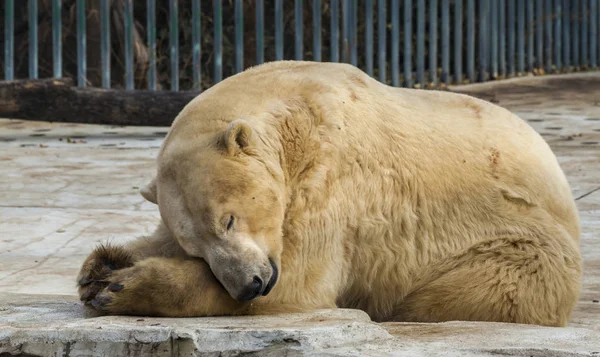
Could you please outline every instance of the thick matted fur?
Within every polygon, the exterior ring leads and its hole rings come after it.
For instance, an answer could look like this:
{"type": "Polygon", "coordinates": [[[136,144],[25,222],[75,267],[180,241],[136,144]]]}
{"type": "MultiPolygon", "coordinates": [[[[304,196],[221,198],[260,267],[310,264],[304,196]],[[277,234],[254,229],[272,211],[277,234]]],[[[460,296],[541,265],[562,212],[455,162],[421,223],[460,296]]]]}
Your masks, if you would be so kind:
{"type": "Polygon", "coordinates": [[[582,269],[579,249],[580,221],[567,181],[547,143],[521,119],[497,105],[457,93],[394,88],[375,81],[357,68],[344,64],[283,61],[256,66],[221,82],[193,99],[176,118],[158,155],[156,176],[141,192],[146,199],[157,204],[163,219],[154,234],[121,247],[100,246],[85,262],[78,278],[81,298],[104,313],[165,316],[195,316],[275,313],[339,307],[364,309],[374,320],[421,321],[474,320],[564,326],[578,298],[582,269]]]}

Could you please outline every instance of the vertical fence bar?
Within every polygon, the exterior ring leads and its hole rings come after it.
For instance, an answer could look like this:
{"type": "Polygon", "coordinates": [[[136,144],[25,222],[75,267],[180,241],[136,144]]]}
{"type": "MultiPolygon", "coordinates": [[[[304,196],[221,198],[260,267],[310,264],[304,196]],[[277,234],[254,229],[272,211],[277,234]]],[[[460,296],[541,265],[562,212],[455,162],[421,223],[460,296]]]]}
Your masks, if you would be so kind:
{"type": "MultiPolygon", "coordinates": [[[[201,7],[200,0],[192,0],[192,55],[193,89],[201,89],[201,7]]],[[[154,51],[155,51],[155,32],[152,39],[154,51]]],[[[154,73],[154,77],[156,77],[156,65],[152,65],[154,73]]]]}
{"type": "Polygon", "coordinates": [[[275,3],[275,56],[277,61],[283,60],[284,55],[283,50],[283,0],[276,0],[275,3]]]}
{"type": "MultiPolygon", "coordinates": [[[[171,83],[171,91],[179,91],[178,49],[178,14],[177,1],[173,0],[170,0],[169,5],[169,25],[170,47],[170,61],[171,83]]],[[[215,64],[217,60],[215,55],[215,64]]]]}
{"type": "Polygon", "coordinates": [[[52,40],[53,48],[53,77],[58,78],[62,78],[62,31],[61,27],[62,23],[61,13],[62,7],[62,0],[52,0],[52,30],[53,42],[52,40]]]}
{"type": "MultiPolygon", "coordinates": [[[[214,40],[215,56],[214,71],[213,75],[215,84],[219,82],[223,79],[223,4],[221,0],[213,0],[213,10],[214,16],[213,20],[214,24],[214,40]]],[[[263,43],[258,40],[258,33],[257,35],[257,48],[259,42],[263,43]]],[[[259,3],[257,0],[257,13],[258,11],[259,3]]],[[[259,51],[256,51],[257,58],[259,55],[259,51]]]]}
{"type": "Polygon", "coordinates": [[[570,20],[571,11],[570,6],[570,0],[563,0],[562,8],[563,14],[563,54],[562,56],[564,69],[568,71],[570,70],[571,62],[570,58],[571,54],[571,50],[570,48],[572,40],[570,30],[571,27],[570,20]]]}
{"type": "Polygon", "coordinates": [[[476,78],[475,73],[475,8],[475,0],[467,0],[467,73],[470,82],[474,82],[476,78]]]}
{"type": "MultiPolygon", "coordinates": [[[[596,22],[598,23],[598,27],[596,31],[596,38],[600,37],[599,35],[600,31],[600,3],[599,3],[595,5],[597,9],[596,14],[596,22]]],[[[596,43],[597,51],[597,61],[600,61],[600,46],[597,41],[596,43]]],[[[600,40],[596,40],[599,41],[600,41],[600,40]]]]}
{"type": "Polygon", "coordinates": [[[434,88],[437,84],[437,32],[438,34],[437,26],[438,0],[430,0],[429,3],[429,63],[430,81],[434,88]]]}
{"type": "Polygon", "coordinates": [[[4,33],[4,47],[5,75],[5,80],[14,80],[14,0],[5,0],[4,2],[5,6],[4,11],[4,22],[5,26],[4,33]]]}
{"type": "Polygon", "coordinates": [[[507,73],[506,69],[506,31],[507,27],[506,16],[506,4],[505,0],[498,0],[498,4],[499,40],[499,71],[501,76],[505,77],[507,73]]]}
{"type": "Polygon", "coordinates": [[[479,71],[479,80],[483,81],[487,80],[488,64],[488,56],[487,47],[488,41],[487,37],[489,33],[487,28],[489,19],[489,6],[488,0],[480,0],[479,5],[479,19],[478,17],[479,25],[479,62],[480,66],[479,71]]]}
{"type": "Polygon", "coordinates": [[[295,60],[303,60],[303,0],[295,0],[294,4],[295,4],[294,14],[295,24],[295,60]]]}
{"type": "Polygon", "coordinates": [[[517,2],[517,47],[518,51],[517,60],[517,69],[518,75],[522,75],[525,71],[525,1],[521,0],[517,2]]]}
{"type": "Polygon", "coordinates": [[[598,63],[600,60],[600,42],[599,44],[600,38],[600,2],[597,2],[595,6],[596,10],[595,15],[596,21],[595,19],[597,26],[595,32],[596,39],[595,43],[596,51],[596,62],[597,62],[596,66],[598,67],[598,63]]]}
{"type": "Polygon", "coordinates": [[[365,7],[366,26],[365,31],[365,37],[366,59],[366,71],[369,76],[373,76],[374,64],[373,51],[374,47],[373,40],[373,0],[366,0],[365,7]]]}
{"type": "Polygon", "coordinates": [[[313,60],[317,62],[321,62],[321,36],[322,32],[321,19],[321,0],[313,0],[313,13],[312,11],[313,17],[313,60]]]}
{"type": "MultiPolygon", "coordinates": [[[[412,7],[412,0],[404,0],[404,75],[405,87],[412,87],[412,7]]],[[[398,6],[396,6],[396,11],[392,10],[396,13],[400,12],[399,11],[398,6]]],[[[398,5],[398,2],[395,3],[398,5]]]]}
{"type": "Polygon", "coordinates": [[[515,1],[523,1],[521,0],[508,0],[507,21],[507,36],[508,40],[507,53],[508,76],[513,76],[515,73],[515,10],[515,1]]]}
{"type": "Polygon", "coordinates": [[[330,39],[331,62],[339,62],[339,0],[331,0],[330,17],[330,31],[331,41],[330,39]]]}
{"type": "Polygon", "coordinates": [[[462,14],[463,9],[462,4],[462,0],[455,0],[454,33],[454,64],[455,70],[454,79],[455,83],[460,84],[462,83],[462,52],[463,48],[462,43],[462,29],[463,25],[462,14]]]}
{"type": "Polygon", "coordinates": [[[598,54],[597,51],[598,45],[598,38],[597,34],[598,28],[598,0],[591,0],[590,9],[590,64],[591,68],[597,68],[597,58],[598,54]]]}
{"type": "Polygon", "coordinates": [[[77,82],[79,87],[86,87],[86,23],[85,0],[77,0],[77,10],[76,8],[77,16],[77,63],[78,61],[77,70],[77,82]]]}
{"type": "Polygon", "coordinates": [[[533,70],[534,62],[534,0],[527,0],[527,70],[530,74],[533,70]]]}
{"type": "Polygon", "coordinates": [[[243,61],[244,57],[244,45],[243,41],[244,33],[244,29],[243,4],[243,0],[235,0],[234,8],[235,26],[235,73],[239,73],[243,71],[244,67],[243,61]]]}
{"type": "Polygon", "coordinates": [[[580,22],[579,13],[580,7],[579,0],[573,0],[570,7],[572,15],[572,34],[573,36],[572,49],[573,66],[578,70],[581,64],[580,59],[580,22]]]}
{"type": "Polygon", "coordinates": [[[581,5],[580,16],[582,24],[581,25],[581,51],[582,49],[581,62],[583,67],[587,68],[589,64],[589,54],[588,50],[589,46],[588,37],[588,17],[589,11],[588,0],[581,0],[581,5]]]}
{"type": "Polygon", "coordinates": [[[539,69],[543,68],[544,61],[543,60],[543,25],[544,21],[543,0],[536,0],[536,67],[539,69]]]}
{"type": "MultiPolygon", "coordinates": [[[[261,64],[265,62],[265,4],[264,0],[256,0],[256,64],[261,64]]],[[[222,12],[221,1],[219,1],[219,18],[222,22],[222,12]]],[[[221,36],[222,34],[222,25],[221,27],[221,36]]]]}
{"type": "Polygon", "coordinates": [[[554,47],[555,67],[556,71],[560,72],[562,68],[562,63],[561,59],[562,51],[561,44],[562,46],[562,37],[561,32],[562,26],[561,17],[562,19],[561,7],[561,0],[554,0],[554,19],[555,17],[554,26],[554,41],[555,49],[554,47]]]}
{"type": "Polygon", "coordinates": [[[416,61],[417,73],[417,81],[422,89],[425,85],[425,42],[425,0],[417,0],[417,36],[416,53],[417,57],[416,61]]]}
{"type": "Polygon", "coordinates": [[[38,24],[37,20],[38,14],[37,0],[29,0],[28,18],[29,22],[29,79],[38,79],[38,24]]]}
{"type": "Polygon", "coordinates": [[[351,51],[350,52],[350,63],[356,67],[358,63],[357,42],[357,31],[358,22],[357,24],[358,15],[357,17],[358,0],[352,0],[351,5],[351,27],[350,32],[351,36],[350,47],[351,51]]]}
{"type": "Polygon", "coordinates": [[[348,39],[348,8],[347,10],[349,0],[341,0],[342,4],[342,21],[341,25],[342,45],[341,52],[342,50],[341,60],[344,64],[348,62],[348,53],[347,49],[348,45],[347,41],[348,39]]]}
{"type": "Polygon", "coordinates": [[[442,41],[442,81],[446,84],[448,84],[450,80],[450,74],[449,76],[450,68],[450,36],[449,13],[449,9],[450,7],[449,0],[442,0],[442,29],[441,33],[442,41]]]}
{"type": "Polygon", "coordinates": [[[491,2],[490,7],[490,13],[491,21],[490,19],[491,26],[490,32],[491,38],[491,53],[490,57],[491,63],[491,78],[498,78],[498,66],[499,38],[498,34],[499,26],[498,28],[499,19],[499,15],[498,6],[491,2]]]}
{"type": "Polygon", "coordinates": [[[342,62],[346,63],[350,63],[350,51],[349,47],[350,45],[349,41],[350,37],[349,31],[350,33],[350,6],[351,0],[342,0],[342,35],[343,33],[342,42],[342,62]]]}
{"type": "Polygon", "coordinates": [[[126,79],[125,88],[128,90],[133,90],[134,88],[133,53],[133,0],[125,0],[124,19],[125,41],[125,57],[126,79]]]}
{"type": "Polygon", "coordinates": [[[552,0],[545,0],[545,41],[544,39],[545,46],[546,72],[551,74],[552,70],[552,43],[553,45],[552,38],[552,0]]]}
{"type": "Polygon", "coordinates": [[[400,86],[399,77],[400,71],[399,66],[400,32],[400,18],[399,14],[400,10],[399,3],[400,0],[392,0],[391,5],[391,20],[392,24],[391,37],[391,72],[392,86],[400,86]]]}
{"type": "MultiPolygon", "coordinates": [[[[387,9],[386,2],[382,0],[377,0],[378,14],[378,24],[377,22],[378,30],[378,77],[380,82],[386,83],[386,70],[387,72],[386,63],[387,56],[386,49],[387,49],[386,42],[387,17],[386,10],[387,9]]],[[[396,23],[395,28],[399,25],[396,23]]]]}
{"type": "MultiPolygon", "coordinates": [[[[103,88],[110,88],[111,84],[111,56],[110,33],[110,0],[102,0],[100,6],[101,47],[101,80],[103,88]]],[[[156,58],[152,57],[154,53],[150,53],[150,63],[151,65],[149,73],[152,71],[152,64],[156,62],[151,62],[156,58]]],[[[150,32],[150,25],[149,30],[150,32]]]]}

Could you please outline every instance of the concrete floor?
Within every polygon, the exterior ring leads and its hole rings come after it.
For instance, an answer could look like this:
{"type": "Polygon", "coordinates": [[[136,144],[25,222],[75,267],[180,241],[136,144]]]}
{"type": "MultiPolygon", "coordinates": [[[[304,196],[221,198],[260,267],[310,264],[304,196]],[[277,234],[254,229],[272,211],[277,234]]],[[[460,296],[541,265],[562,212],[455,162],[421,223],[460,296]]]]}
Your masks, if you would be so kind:
{"type": "MultiPolygon", "coordinates": [[[[0,352],[26,353],[23,346],[23,328],[30,332],[31,326],[21,324],[29,319],[41,325],[48,317],[75,329],[79,326],[70,319],[77,310],[75,277],[83,260],[97,242],[109,240],[121,242],[151,231],[159,218],[156,206],[147,203],[137,191],[153,174],[155,156],[168,128],[94,126],[73,124],[62,124],[0,119],[0,352]],[[36,305],[29,317],[13,314],[36,305]],[[59,314],[70,309],[76,309],[64,316],[59,314]]],[[[403,355],[399,351],[406,347],[416,355],[456,351],[460,355],[479,355],[475,351],[500,354],[513,354],[506,347],[538,352],[549,348],[567,355],[599,355],[600,329],[600,73],[529,78],[457,87],[452,90],[468,93],[499,103],[527,120],[551,145],[568,177],[580,212],[583,230],[581,241],[585,264],[585,274],[581,297],[567,329],[543,329],[529,326],[461,323],[424,325],[389,323],[376,325],[375,335],[393,336],[392,342],[364,344],[371,346],[368,355],[403,355]],[[460,334],[463,346],[449,348],[460,334]]],[[[350,349],[326,350],[333,355],[359,355],[357,337],[363,333],[349,334],[340,326],[337,338],[346,341],[350,349]]],[[[348,320],[365,319],[349,312],[331,319],[344,326],[348,320]]],[[[130,318],[92,320],[118,322],[124,331],[133,329],[130,318]]],[[[230,323],[245,325],[244,320],[236,320],[230,323]]],[[[59,351],[50,349],[49,354],[59,351]]]]}

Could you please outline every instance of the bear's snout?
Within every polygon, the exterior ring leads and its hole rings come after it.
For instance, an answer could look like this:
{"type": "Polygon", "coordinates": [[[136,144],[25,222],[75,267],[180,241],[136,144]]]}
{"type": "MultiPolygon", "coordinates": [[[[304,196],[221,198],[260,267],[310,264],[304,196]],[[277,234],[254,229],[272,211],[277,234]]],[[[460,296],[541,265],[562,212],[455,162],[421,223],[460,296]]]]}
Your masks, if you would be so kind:
{"type": "Polygon", "coordinates": [[[254,276],[252,283],[246,286],[242,291],[238,297],[237,300],[244,302],[252,300],[262,294],[264,290],[264,284],[262,279],[258,276],[254,276]]]}
{"type": "Polygon", "coordinates": [[[237,298],[238,301],[245,302],[250,301],[260,296],[266,296],[272,289],[276,283],[279,275],[277,266],[275,264],[270,258],[269,261],[272,269],[271,276],[268,282],[265,284],[263,279],[258,276],[254,276],[253,280],[250,284],[243,288],[241,292],[237,298]]]}

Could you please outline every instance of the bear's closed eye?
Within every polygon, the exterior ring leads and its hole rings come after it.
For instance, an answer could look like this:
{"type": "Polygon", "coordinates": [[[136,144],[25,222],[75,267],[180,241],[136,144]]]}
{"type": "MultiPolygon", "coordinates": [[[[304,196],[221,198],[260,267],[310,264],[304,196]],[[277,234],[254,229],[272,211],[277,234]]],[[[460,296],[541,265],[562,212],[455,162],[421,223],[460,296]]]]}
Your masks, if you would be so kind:
{"type": "Polygon", "coordinates": [[[227,227],[226,227],[229,232],[233,227],[235,219],[235,218],[232,214],[229,218],[227,225],[227,227]]]}

